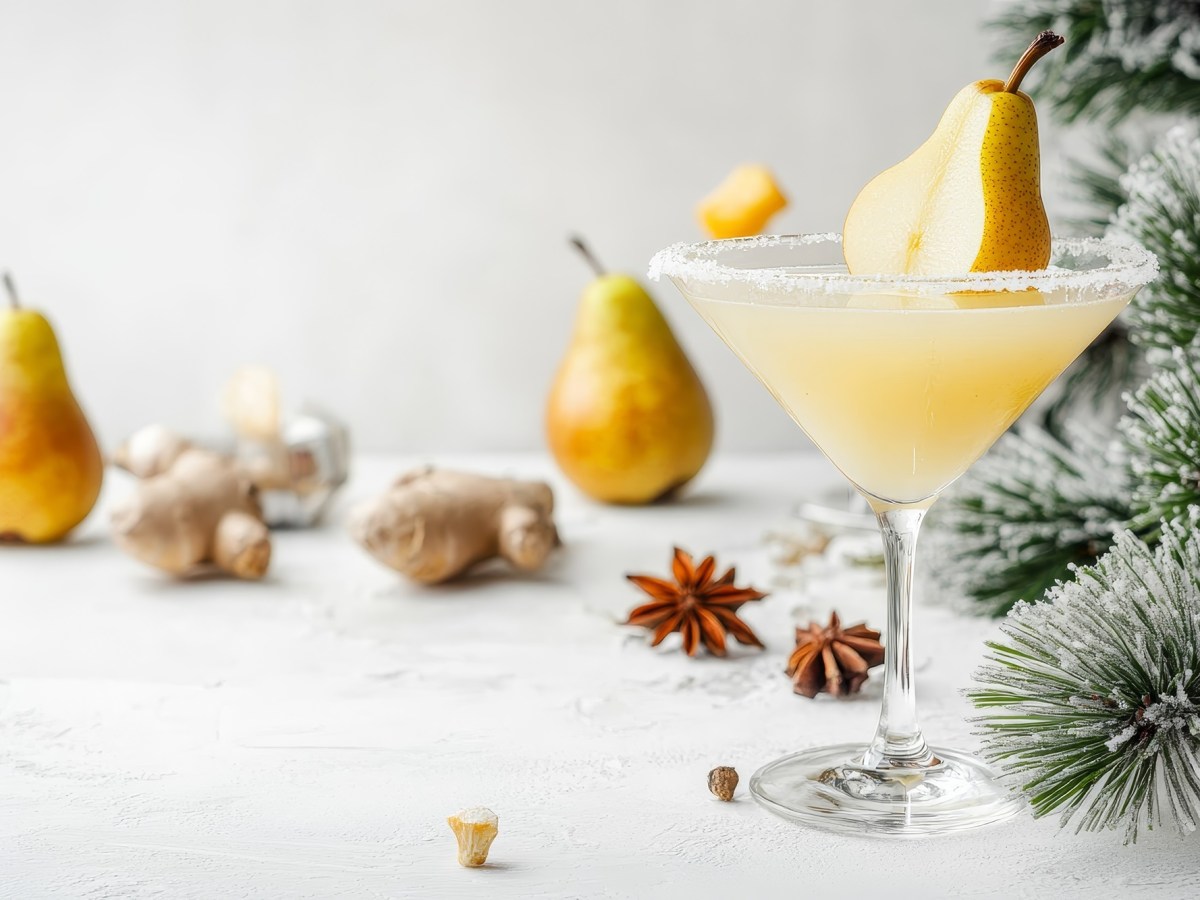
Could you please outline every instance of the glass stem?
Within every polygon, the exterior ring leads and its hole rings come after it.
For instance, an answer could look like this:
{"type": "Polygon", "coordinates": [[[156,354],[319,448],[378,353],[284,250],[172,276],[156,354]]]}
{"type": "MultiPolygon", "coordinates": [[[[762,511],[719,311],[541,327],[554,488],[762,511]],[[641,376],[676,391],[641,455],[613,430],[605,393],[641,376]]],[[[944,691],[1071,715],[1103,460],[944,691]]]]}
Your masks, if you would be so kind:
{"type": "Polygon", "coordinates": [[[883,537],[888,602],[884,687],[884,698],[876,734],[864,757],[864,767],[875,769],[905,769],[927,767],[937,762],[924,739],[917,721],[910,636],[913,575],[917,537],[928,507],[873,505],[883,537]]]}

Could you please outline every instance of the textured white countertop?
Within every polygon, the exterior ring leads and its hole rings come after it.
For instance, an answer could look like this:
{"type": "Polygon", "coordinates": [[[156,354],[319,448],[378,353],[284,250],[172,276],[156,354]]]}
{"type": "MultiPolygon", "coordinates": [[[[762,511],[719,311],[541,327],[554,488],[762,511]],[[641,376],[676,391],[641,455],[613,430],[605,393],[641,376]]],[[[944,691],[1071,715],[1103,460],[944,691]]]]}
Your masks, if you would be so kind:
{"type": "MultiPolygon", "coordinates": [[[[879,576],[818,561],[807,568],[806,591],[782,590],[744,612],[769,649],[718,660],[653,650],[614,621],[640,600],[623,572],[665,572],[673,542],[738,565],[740,578],[764,587],[773,577],[761,536],[785,520],[792,504],[838,482],[817,456],[725,457],[710,464],[683,503],[640,509],[603,508],[578,499],[541,456],[466,459],[474,469],[551,478],[558,489],[564,550],[534,578],[490,570],[454,587],[421,590],[378,565],[345,536],[339,523],[345,503],[380,489],[411,460],[362,459],[327,527],[278,534],[271,578],[258,585],[211,579],[174,583],[117,552],[107,540],[103,512],[94,514],[68,547],[0,549],[0,896],[7,898],[444,897],[1189,897],[1200,896],[1200,839],[1155,832],[1126,849],[1115,834],[1075,836],[1027,816],[974,834],[916,842],[891,842],[810,832],[773,817],[750,801],[743,786],[757,766],[785,752],[818,743],[868,739],[877,714],[880,677],[849,703],[796,697],[782,671],[797,610],[884,623],[879,576]],[[488,866],[473,871],[458,867],[446,815],[474,804],[495,809],[501,824],[488,866]],[[706,772],[716,764],[736,765],[744,780],[735,803],[719,803],[706,792],[706,772]]],[[[932,741],[975,747],[960,694],[995,625],[934,606],[920,606],[916,625],[918,681],[926,731],[932,741]]],[[[107,496],[130,488],[114,473],[107,496]]]]}

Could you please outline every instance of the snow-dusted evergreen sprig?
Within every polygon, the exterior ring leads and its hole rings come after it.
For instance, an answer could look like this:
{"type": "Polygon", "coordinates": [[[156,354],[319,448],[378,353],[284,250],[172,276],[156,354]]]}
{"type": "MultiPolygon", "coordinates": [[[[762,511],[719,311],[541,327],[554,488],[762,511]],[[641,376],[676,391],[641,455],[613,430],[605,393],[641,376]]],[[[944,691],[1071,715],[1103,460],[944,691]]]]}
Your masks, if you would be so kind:
{"type": "Polygon", "coordinates": [[[1187,351],[1176,347],[1170,365],[1162,367],[1128,399],[1129,411],[1120,424],[1130,447],[1130,463],[1133,475],[1134,528],[1148,537],[1158,521],[1172,521],[1180,518],[1190,506],[1200,505],[1200,344],[1193,344],[1187,351]]]}
{"type": "Polygon", "coordinates": [[[1200,134],[1193,125],[1173,127],[1153,150],[1133,165],[1119,181],[1128,199],[1115,215],[1108,235],[1138,243],[1158,255],[1161,273],[1156,281],[1142,289],[1131,304],[1129,316],[1132,340],[1148,348],[1151,361],[1159,362],[1176,347],[1190,345],[1200,333],[1200,134]]]}
{"type": "Polygon", "coordinates": [[[1136,839],[1140,828],[1161,824],[1164,804],[1168,820],[1182,831],[1195,830],[1200,812],[1200,509],[1193,508],[1184,520],[1165,526],[1159,546],[1152,549],[1127,530],[1118,534],[1114,548],[1091,567],[1079,568],[1074,581],[1056,586],[1041,603],[1020,603],[1001,626],[1003,639],[988,643],[990,652],[967,695],[983,713],[979,719],[985,737],[984,754],[1029,801],[1037,817],[1061,810],[1063,826],[1076,819],[1078,831],[1124,828],[1126,842],[1136,839]]]}
{"type": "Polygon", "coordinates": [[[1050,29],[1066,37],[1065,45],[1038,67],[1026,84],[1034,95],[1051,103],[1065,119],[1090,118],[1117,122],[1134,110],[1161,111],[1200,116],[1200,9],[1194,0],[1021,0],[1008,4],[994,23],[1006,36],[998,62],[1010,64],[1038,31],[1050,29]]]}
{"type": "Polygon", "coordinates": [[[1122,474],[1127,468],[1118,449],[1093,432],[1077,426],[1070,429],[1065,440],[1041,429],[1029,428],[1006,435],[932,511],[929,532],[930,555],[938,561],[930,570],[936,583],[954,597],[965,597],[976,611],[1001,616],[1022,599],[1038,599],[1059,580],[1069,577],[1071,565],[1091,562],[1111,545],[1114,533],[1128,521],[1130,489],[1122,474]]]}

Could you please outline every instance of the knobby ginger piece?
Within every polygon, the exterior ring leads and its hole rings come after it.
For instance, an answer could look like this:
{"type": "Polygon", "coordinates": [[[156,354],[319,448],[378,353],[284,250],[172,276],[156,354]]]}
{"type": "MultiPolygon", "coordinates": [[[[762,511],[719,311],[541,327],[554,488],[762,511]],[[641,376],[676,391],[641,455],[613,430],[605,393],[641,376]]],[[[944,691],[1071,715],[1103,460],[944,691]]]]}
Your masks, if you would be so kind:
{"type": "Polygon", "coordinates": [[[697,209],[697,215],[704,229],[715,239],[733,238],[757,235],[763,231],[772,216],[787,206],[787,201],[771,173],[764,165],[746,164],[735,168],[717,188],[701,201],[697,209]]]}
{"type": "Polygon", "coordinates": [[[178,576],[187,575],[207,563],[242,579],[260,579],[267,571],[271,553],[270,537],[257,502],[253,485],[241,474],[232,459],[210,451],[195,448],[184,450],[166,471],[141,480],[133,492],[114,504],[110,523],[115,542],[122,550],[150,565],[178,576]]]}
{"type": "Polygon", "coordinates": [[[554,498],[549,486],[541,482],[491,477],[451,470],[421,469],[402,476],[387,492],[360,505],[351,513],[349,533],[379,561],[420,583],[439,583],[455,577],[481,561],[498,555],[526,572],[540,567],[559,541],[552,515],[554,498]]]}
{"type": "Polygon", "coordinates": [[[490,847],[498,832],[498,817],[489,809],[482,807],[475,807],[462,810],[446,819],[456,837],[458,845],[458,862],[465,867],[481,867],[486,861],[490,847]]]}

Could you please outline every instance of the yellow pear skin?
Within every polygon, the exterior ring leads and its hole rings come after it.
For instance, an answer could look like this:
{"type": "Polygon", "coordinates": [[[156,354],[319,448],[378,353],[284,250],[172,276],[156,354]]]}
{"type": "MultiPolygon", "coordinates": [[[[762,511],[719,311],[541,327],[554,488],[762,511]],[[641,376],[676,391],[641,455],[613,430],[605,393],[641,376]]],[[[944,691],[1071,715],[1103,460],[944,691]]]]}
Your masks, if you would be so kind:
{"type": "Polygon", "coordinates": [[[553,383],[546,410],[546,429],[550,448],[561,469],[577,487],[592,498],[610,503],[637,504],[654,501],[675,491],[698,473],[711,451],[714,431],[713,412],[705,389],[653,300],[635,279],[621,274],[602,274],[587,286],[582,296],[573,338],[553,383]]]}
{"type": "Polygon", "coordinates": [[[69,386],[57,339],[48,321],[37,312],[18,308],[0,309],[0,540],[42,543],[60,539],[89,514],[99,494],[103,475],[103,460],[93,433],[69,386]]]}
{"type": "Polygon", "coordinates": [[[843,228],[843,253],[851,274],[955,275],[970,272],[1044,269],[1049,260],[1051,236],[1040,188],[1040,158],[1036,112],[1032,100],[1016,88],[1035,61],[1062,43],[1062,37],[1043,31],[1024,54],[1007,81],[983,80],[964,87],[951,101],[933,134],[908,158],[877,176],[862,189],[851,207],[843,228]]]}

